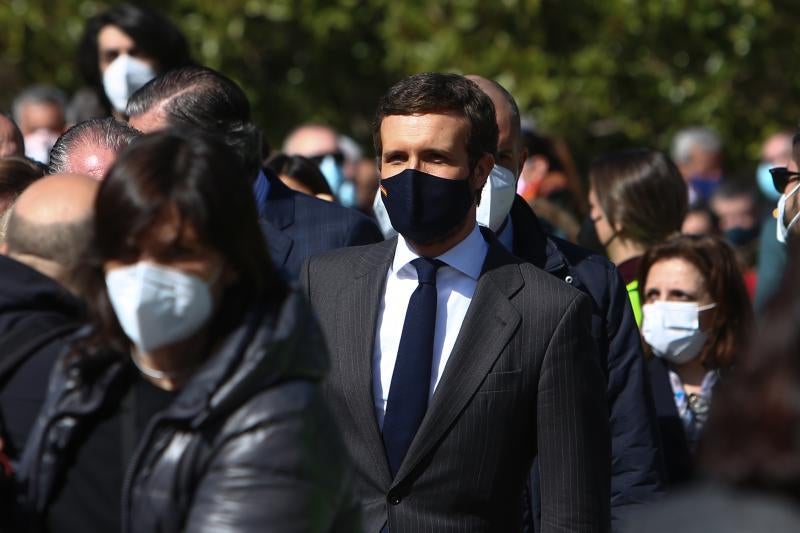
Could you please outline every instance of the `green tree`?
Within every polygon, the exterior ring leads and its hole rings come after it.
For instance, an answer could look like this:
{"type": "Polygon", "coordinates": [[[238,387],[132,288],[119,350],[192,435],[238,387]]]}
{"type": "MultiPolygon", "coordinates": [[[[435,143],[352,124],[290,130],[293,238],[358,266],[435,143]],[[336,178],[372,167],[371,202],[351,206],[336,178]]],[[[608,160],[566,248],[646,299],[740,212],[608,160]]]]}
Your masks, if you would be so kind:
{"type": "MultiPolygon", "coordinates": [[[[253,103],[256,117],[273,143],[278,143],[293,125],[310,119],[328,122],[368,144],[370,119],[379,96],[396,80],[415,71],[434,70],[477,73],[497,79],[515,95],[524,113],[534,118],[539,127],[567,139],[581,163],[605,151],[634,144],[666,149],[674,131],[691,124],[707,124],[720,132],[725,140],[730,173],[753,165],[761,140],[773,130],[795,127],[800,114],[800,78],[793,67],[800,44],[794,35],[800,23],[800,5],[790,0],[568,0],[448,0],[444,1],[332,0],[163,0],[144,2],[167,13],[186,33],[196,59],[233,77],[246,89],[253,103]]],[[[50,82],[71,90],[81,85],[74,67],[75,44],[86,19],[109,4],[86,0],[4,0],[0,7],[0,87],[0,107],[7,108],[15,91],[31,82],[50,82]]]]}

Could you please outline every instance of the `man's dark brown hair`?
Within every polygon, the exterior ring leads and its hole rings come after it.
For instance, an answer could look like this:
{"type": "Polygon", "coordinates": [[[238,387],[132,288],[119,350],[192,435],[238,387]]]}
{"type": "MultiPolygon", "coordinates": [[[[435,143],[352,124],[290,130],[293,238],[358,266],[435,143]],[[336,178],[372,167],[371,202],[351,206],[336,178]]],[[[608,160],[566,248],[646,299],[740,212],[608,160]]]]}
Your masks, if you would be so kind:
{"type": "Polygon", "coordinates": [[[373,124],[373,138],[376,155],[380,157],[382,153],[382,141],[380,131],[382,121],[386,116],[443,113],[453,113],[463,116],[470,126],[467,138],[467,150],[470,167],[474,168],[480,158],[487,153],[495,155],[497,150],[498,134],[494,107],[490,99],[475,83],[460,75],[430,72],[417,74],[406,78],[394,85],[380,100],[373,124]]]}

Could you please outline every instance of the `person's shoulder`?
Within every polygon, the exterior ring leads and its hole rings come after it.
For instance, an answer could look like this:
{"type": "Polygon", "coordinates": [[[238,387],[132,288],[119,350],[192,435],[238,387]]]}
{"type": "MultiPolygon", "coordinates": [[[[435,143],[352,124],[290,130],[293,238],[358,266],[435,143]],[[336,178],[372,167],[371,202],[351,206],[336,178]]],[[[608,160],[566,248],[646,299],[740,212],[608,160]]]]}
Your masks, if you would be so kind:
{"type": "Polygon", "coordinates": [[[662,532],[681,531],[687,533],[713,531],[768,531],[781,533],[797,531],[800,526],[800,511],[789,501],[762,493],[731,488],[716,484],[703,484],[689,487],[671,496],[660,501],[655,505],[646,506],[631,514],[622,531],[626,532],[645,531],[662,532]],[[702,508],[701,514],[695,511],[702,508]]]}
{"type": "Polygon", "coordinates": [[[522,276],[524,284],[519,291],[528,296],[524,301],[536,304],[531,308],[537,310],[544,306],[554,306],[564,309],[570,306],[574,300],[585,296],[582,292],[563,280],[526,261],[520,259],[512,267],[518,269],[522,276]]]}
{"type": "Polygon", "coordinates": [[[593,272],[602,273],[603,275],[616,270],[615,265],[608,259],[604,256],[596,252],[555,236],[549,236],[549,238],[565,258],[570,265],[577,268],[581,267],[593,272]]]}
{"type": "Polygon", "coordinates": [[[344,272],[354,273],[354,269],[372,264],[381,263],[393,257],[393,251],[396,245],[396,238],[376,243],[345,247],[318,253],[311,256],[306,263],[313,270],[319,272],[337,273],[344,272]]]}
{"type": "Polygon", "coordinates": [[[335,202],[322,200],[313,196],[301,193],[296,191],[292,191],[295,202],[298,209],[313,211],[321,216],[346,222],[349,224],[360,223],[373,223],[371,219],[366,215],[354,209],[343,206],[335,202]]]}

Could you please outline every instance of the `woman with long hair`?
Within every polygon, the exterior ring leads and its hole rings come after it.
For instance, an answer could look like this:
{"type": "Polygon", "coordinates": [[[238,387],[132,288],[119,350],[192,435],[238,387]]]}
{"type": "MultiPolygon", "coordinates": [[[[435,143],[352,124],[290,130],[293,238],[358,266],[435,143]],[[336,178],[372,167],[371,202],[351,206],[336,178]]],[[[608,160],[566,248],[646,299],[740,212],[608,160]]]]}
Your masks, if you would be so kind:
{"type": "Polygon", "coordinates": [[[271,262],[258,222],[253,197],[239,159],[224,145],[195,133],[165,132],[141,138],[122,153],[103,181],[95,202],[94,235],[87,258],[77,273],[91,317],[91,326],[73,342],[71,350],[55,367],[48,398],[33,431],[20,466],[26,526],[29,530],[164,532],[221,529],[233,531],[351,531],[356,514],[350,503],[350,476],[342,446],[321,395],[320,382],[326,369],[326,352],[320,332],[303,298],[286,285],[271,262]]]}

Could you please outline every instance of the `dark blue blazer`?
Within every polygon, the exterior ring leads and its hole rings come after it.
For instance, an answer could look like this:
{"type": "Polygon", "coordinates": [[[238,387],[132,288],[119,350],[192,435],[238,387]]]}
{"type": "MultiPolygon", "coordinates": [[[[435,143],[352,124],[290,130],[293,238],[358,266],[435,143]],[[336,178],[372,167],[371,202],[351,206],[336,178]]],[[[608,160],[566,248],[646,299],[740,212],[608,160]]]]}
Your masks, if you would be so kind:
{"type": "Polygon", "coordinates": [[[666,479],[669,486],[681,485],[691,480],[693,473],[693,459],[687,439],[684,427],[675,403],[673,391],[670,381],[668,364],[662,358],[654,357],[647,363],[649,372],[653,395],[663,447],[663,452],[666,470],[666,479]]]}
{"type": "Polygon", "coordinates": [[[268,168],[264,170],[270,185],[261,224],[274,263],[292,279],[296,279],[305,260],[315,254],[344,247],[376,243],[383,240],[383,236],[374,221],[360,212],[295,191],[287,187],[268,168]]]}
{"type": "MultiPolygon", "coordinates": [[[[656,417],[639,334],[624,285],[615,266],[602,256],[576,245],[546,234],[533,211],[521,197],[517,196],[510,212],[514,235],[514,254],[570,284],[590,296],[592,304],[592,334],[597,344],[601,365],[607,375],[607,394],[612,440],[612,465],[611,506],[613,530],[617,530],[622,517],[634,506],[654,500],[663,493],[664,475],[656,417]]],[[[531,489],[534,521],[538,532],[539,496],[538,472],[534,466],[531,489]]]]}

